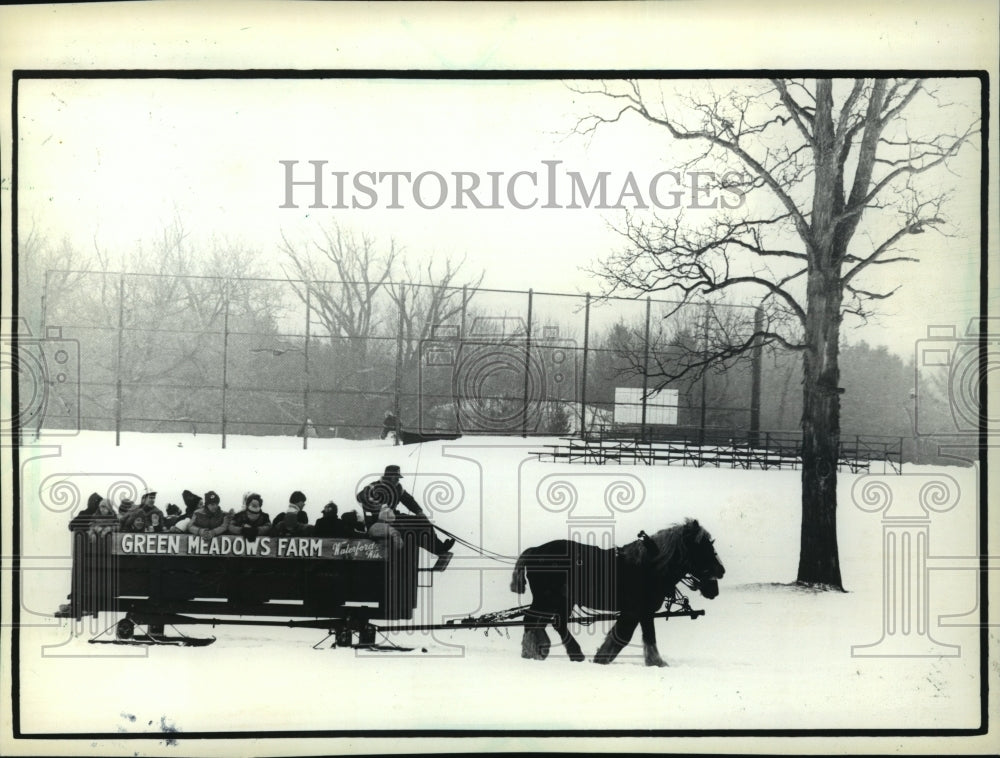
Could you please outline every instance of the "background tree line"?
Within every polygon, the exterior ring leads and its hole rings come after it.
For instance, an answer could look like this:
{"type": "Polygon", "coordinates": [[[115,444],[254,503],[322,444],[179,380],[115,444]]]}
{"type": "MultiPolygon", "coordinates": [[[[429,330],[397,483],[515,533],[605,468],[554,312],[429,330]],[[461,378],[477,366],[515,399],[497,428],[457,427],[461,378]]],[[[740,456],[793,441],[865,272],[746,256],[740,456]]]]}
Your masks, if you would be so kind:
{"type": "MultiPolygon", "coordinates": [[[[480,291],[484,274],[469,271],[464,261],[440,259],[415,269],[397,245],[333,226],[304,241],[281,240],[284,278],[268,277],[258,252],[224,242],[196,245],[176,223],[154,241],[117,260],[95,245],[87,265],[76,263],[85,257],[67,241],[55,244],[33,231],[21,241],[20,311],[37,337],[45,325],[62,325],[63,337],[80,342],[80,419],[84,428],[113,429],[120,412],[123,431],[220,432],[224,397],[227,432],[237,434],[299,434],[307,424],[318,435],[368,439],[380,432],[385,411],[399,415],[402,428],[427,432],[469,431],[479,417],[479,431],[520,432],[525,392],[523,347],[524,298],[489,297],[480,291]],[[429,347],[449,343],[464,334],[466,349],[455,368],[429,369],[421,361],[429,347]],[[482,324],[507,323],[507,335],[474,335],[482,324]],[[476,375],[484,344],[493,369],[476,375]],[[442,338],[442,324],[453,328],[442,338]]],[[[643,374],[681,374],[683,365],[731,334],[748,310],[702,305],[651,319],[648,341],[643,318],[625,319],[586,335],[589,354],[584,362],[581,299],[572,310],[535,317],[533,367],[546,376],[529,388],[529,433],[563,434],[580,432],[580,400],[586,400],[588,429],[612,427],[615,387],[643,387],[643,374]],[[552,381],[554,345],[568,345],[565,381],[552,381]]],[[[843,434],[904,437],[904,459],[913,461],[914,362],[862,342],[843,346],[843,434]]],[[[676,427],[653,429],[658,435],[705,432],[726,436],[749,430],[752,360],[743,353],[670,383],[680,399],[676,427]]],[[[771,345],[761,353],[760,429],[777,433],[796,429],[803,399],[799,355],[771,345]]],[[[947,425],[948,378],[940,373],[921,383],[921,413],[947,425]]],[[[73,424],[56,388],[50,387],[45,424],[73,424]]],[[[932,451],[923,451],[923,463],[933,460],[932,451]]]]}

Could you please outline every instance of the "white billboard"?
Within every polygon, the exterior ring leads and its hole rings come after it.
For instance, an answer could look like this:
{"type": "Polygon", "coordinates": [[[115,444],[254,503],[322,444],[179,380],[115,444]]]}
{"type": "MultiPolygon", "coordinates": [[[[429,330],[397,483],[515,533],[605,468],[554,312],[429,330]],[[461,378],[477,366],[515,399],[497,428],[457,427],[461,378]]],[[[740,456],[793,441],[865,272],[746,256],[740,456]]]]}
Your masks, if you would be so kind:
{"type": "MultiPolygon", "coordinates": [[[[679,394],[677,389],[664,389],[657,391],[650,392],[646,402],[645,424],[665,424],[676,425],[679,394]]],[[[643,388],[621,387],[615,387],[614,424],[643,424],[643,388]]]]}

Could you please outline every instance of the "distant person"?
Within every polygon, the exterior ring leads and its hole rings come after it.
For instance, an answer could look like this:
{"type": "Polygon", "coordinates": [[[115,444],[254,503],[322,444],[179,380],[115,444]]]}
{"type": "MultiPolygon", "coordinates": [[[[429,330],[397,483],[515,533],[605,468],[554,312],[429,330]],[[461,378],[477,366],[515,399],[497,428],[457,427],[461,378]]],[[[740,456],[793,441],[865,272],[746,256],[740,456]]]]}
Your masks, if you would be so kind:
{"type": "Polygon", "coordinates": [[[219,495],[213,491],[207,491],[204,497],[204,505],[195,511],[190,520],[187,532],[206,539],[212,539],[227,532],[233,515],[232,509],[228,512],[222,512],[219,495]]]}
{"type": "Polygon", "coordinates": [[[265,536],[270,532],[271,524],[269,515],[262,510],[262,497],[257,493],[248,493],[244,498],[244,509],[233,516],[229,526],[229,533],[242,536],[253,542],[258,536],[265,536]]]}
{"type": "Polygon", "coordinates": [[[383,423],[383,427],[380,435],[380,439],[386,439],[391,434],[395,435],[398,431],[399,427],[399,420],[390,410],[386,410],[384,416],[383,423]]]}
{"type": "Polygon", "coordinates": [[[439,556],[448,553],[454,544],[454,539],[441,540],[437,537],[434,526],[427,518],[420,506],[410,493],[404,489],[401,482],[402,476],[399,465],[387,465],[381,478],[365,486],[356,496],[363,509],[366,525],[369,529],[378,519],[382,508],[387,505],[394,513],[394,528],[401,533],[413,533],[417,535],[421,547],[439,556]],[[413,515],[400,514],[397,509],[401,505],[405,506],[413,515]]]}

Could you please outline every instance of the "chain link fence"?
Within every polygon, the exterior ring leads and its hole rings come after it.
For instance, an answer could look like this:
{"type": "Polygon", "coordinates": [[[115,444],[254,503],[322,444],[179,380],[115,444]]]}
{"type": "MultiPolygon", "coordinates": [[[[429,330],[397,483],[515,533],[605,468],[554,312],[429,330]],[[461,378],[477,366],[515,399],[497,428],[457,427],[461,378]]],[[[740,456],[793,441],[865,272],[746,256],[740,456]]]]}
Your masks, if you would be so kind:
{"type": "Polygon", "coordinates": [[[19,384],[21,427],[69,433],[84,429],[124,432],[160,432],[219,435],[223,446],[231,435],[301,436],[304,448],[312,437],[369,439],[394,433],[403,441],[473,434],[587,436],[620,435],[644,440],[677,439],[707,443],[742,440],[753,446],[762,430],[795,435],[801,404],[801,368],[796,355],[767,349],[752,351],[708,370],[684,372],[722,342],[746,339],[756,327],[754,307],[384,282],[303,281],[53,270],[46,273],[41,305],[42,337],[23,340],[19,384]]]}
{"type": "MultiPolygon", "coordinates": [[[[717,324],[739,321],[752,329],[752,308],[507,290],[452,288],[402,283],[318,282],[52,270],[45,276],[38,377],[21,372],[21,398],[41,395],[44,406],[21,416],[44,428],[205,434],[228,435],[297,435],[364,439],[381,435],[384,428],[423,437],[463,434],[569,435],[618,429],[638,434],[747,431],[763,423],[788,423],[794,398],[752,398],[752,359],[732,362],[724,369],[672,382],[658,394],[656,374],[676,370],[681,354],[705,349],[717,324]],[[53,354],[76,356],[56,373],[53,354]]],[[[770,366],[782,375],[799,370],[794,360],[770,366]]]]}

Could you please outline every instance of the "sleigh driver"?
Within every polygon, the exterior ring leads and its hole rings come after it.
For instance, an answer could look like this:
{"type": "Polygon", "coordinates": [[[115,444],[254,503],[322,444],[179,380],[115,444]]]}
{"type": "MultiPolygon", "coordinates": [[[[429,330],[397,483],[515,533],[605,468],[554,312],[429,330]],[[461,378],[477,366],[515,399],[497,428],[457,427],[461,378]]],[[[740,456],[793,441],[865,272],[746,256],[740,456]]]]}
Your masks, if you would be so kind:
{"type": "Polygon", "coordinates": [[[451,560],[452,555],[450,551],[456,541],[452,538],[441,540],[437,537],[434,526],[425,515],[423,510],[412,495],[404,489],[401,482],[402,476],[399,465],[387,465],[381,478],[369,483],[355,497],[363,509],[366,527],[370,527],[378,521],[380,512],[383,507],[389,507],[395,516],[393,524],[394,529],[404,536],[409,533],[415,534],[419,545],[439,557],[434,570],[443,570],[451,560]],[[400,504],[409,510],[411,514],[400,514],[398,510],[400,504]]]}

